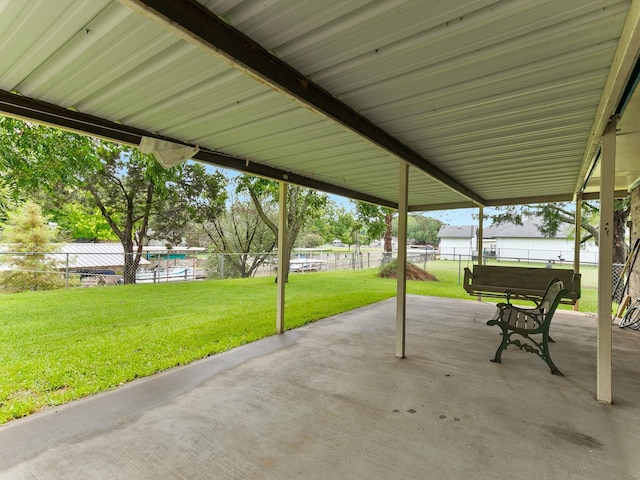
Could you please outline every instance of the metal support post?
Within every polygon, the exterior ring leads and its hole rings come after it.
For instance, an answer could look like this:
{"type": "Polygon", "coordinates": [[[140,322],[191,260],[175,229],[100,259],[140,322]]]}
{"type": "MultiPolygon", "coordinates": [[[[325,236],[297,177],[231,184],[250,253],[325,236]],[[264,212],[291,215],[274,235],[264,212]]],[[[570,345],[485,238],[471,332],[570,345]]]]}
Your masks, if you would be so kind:
{"type": "Polygon", "coordinates": [[[401,358],[405,358],[406,316],[406,279],[407,257],[407,231],[408,209],[408,181],[409,165],[400,161],[399,176],[398,228],[398,247],[397,270],[397,305],[396,328],[396,341],[395,356],[401,358]]]}
{"type": "MultiPolygon", "coordinates": [[[[479,217],[477,235],[477,264],[482,266],[483,262],[483,233],[484,211],[483,206],[479,206],[479,217]]],[[[482,296],[478,295],[476,300],[481,301],[482,300],[482,296]]]]}
{"type": "Polygon", "coordinates": [[[602,137],[602,152],[600,162],[601,179],[600,190],[600,224],[598,282],[598,314],[597,337],[597,400],[602,403],[610,404],[612,400],[612,311],[611,297],[612,289],[613,234],[616,140],[616,119],[614,116],[609,123],[602,137]]]}
{"type": "Polygon", "coordinates": [[[288,185],[286,182],[281,182],[279,192],[279,207],[278,230],[278,258],[277,281],[277,286],[276,333],[284,333],[285,309],[285,275],[286,235],[287,202],[286,204],[288,185]]]}

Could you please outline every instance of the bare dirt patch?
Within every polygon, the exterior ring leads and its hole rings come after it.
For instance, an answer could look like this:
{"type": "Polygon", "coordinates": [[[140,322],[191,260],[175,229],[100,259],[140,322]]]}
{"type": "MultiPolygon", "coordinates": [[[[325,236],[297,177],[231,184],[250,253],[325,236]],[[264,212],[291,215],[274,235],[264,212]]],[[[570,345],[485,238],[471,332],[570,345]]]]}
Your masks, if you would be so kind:
{"type": "MultiPolygon", "coordinates": [[[[438,281],[434,275],[414,265],[415,264],[407,264],[406,279],[409,280],[432,281],[438,281]]],[[[397,261],[392,261],[380,269],[379,276],[385,278],[397,278],[397,261]]]]}

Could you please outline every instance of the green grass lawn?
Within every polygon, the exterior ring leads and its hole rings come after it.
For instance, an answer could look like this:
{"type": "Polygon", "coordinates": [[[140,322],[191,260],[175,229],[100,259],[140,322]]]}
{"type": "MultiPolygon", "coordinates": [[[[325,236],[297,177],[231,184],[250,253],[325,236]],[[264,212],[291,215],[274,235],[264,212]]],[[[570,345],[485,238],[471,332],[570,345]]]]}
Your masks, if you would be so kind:
{"type": "MultiPolygon", "coordinates": [[[[64,402],[109,389],[138,378],[242,345],[275,333],[275,309],[276,287],[272,278],[220,280],[33,292],[0,296],[0,423],[64,402]]],[[[378,278],[375,270],[312,273],[291,275],[286,294],[286,328],[290,329],[326,317],[395,296],[396,280],[378,278]]],[[[408,293],[468,299],[472,298],[458,284],[457,268],[452,268],[453,262],[430,262],[427,268],[442,281],[436,282],[408,282],[408,293]]]]}

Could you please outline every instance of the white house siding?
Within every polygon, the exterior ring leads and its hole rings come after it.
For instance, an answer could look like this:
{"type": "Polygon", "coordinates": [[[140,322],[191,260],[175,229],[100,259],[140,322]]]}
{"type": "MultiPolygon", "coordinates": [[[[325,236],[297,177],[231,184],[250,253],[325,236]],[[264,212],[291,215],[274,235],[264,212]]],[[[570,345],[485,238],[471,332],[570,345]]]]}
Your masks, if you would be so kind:
{"type": "Polygon", "coordinates": [[[457,238],[445,237],[441,238],[440,247],[440,259],[449,260],[459,259],[461,255],[463,259],[464,259],[476,254],[476,240],[475,236],[470,238],[457,238]]]}
{"type": "MultiPolygon", "coordinates": [[[[514,260],[524,262],[546,262],[551,261],[555,263],[562,261],[570,263],[574,262],[574,241],[570,237],[572,229],[569,225],[560,229],[558,237],[552,238],[543,236],[540,232],[536,222],[530,221],[523,225],[515,225],[511,224],[491,226],[484,229],[484,239],[483,244],[486,258],[493,257],[494,253],[498,260],[514,260]]],[[[439,234],[440,240],[440,258],[449,260],[461,258],[469,258],[477,253],[477,244],[474,226],[447,226],[442,226],[439,234]]],[[[597,264],[598,249],[592,241],[581,247],[580,256],[581,263],[597,264]]]]}
{"type": "MultiPolygon", "coordinates": [[[[496,238],[496,255],[502,259],[516,259],[520,261],[548,261],[557,262],[562,261],[572,263],[574,259],[574,240],[565,238],[496,238]]],[[[596,263],[597,259],[597,248],[588,243],[580,253],[580,259],[582,263],[596,263]]]]}
{"type": "Polygon", "coordinates": [[[496,238],[496,255],[505,259],[510,258],[522,260],[535,260],[548,261],[546,260],[558,261],[560,257],[569,261],[573,261],[573,241],[564,238],[496,238]]]}

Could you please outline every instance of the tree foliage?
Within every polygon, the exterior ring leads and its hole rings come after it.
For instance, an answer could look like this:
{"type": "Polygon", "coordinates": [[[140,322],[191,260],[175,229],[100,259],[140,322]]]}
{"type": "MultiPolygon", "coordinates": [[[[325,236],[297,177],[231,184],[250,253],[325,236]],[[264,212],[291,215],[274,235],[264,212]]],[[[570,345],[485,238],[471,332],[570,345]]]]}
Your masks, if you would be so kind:
{"type": "MultiPolygon", "coordinates": [[[[423,245],[429,244],[430,245],[435,246],[439,243],[438,234],[443,223],[439,220],[420,214],[415,213],[409,215],[407,221],[407,234],[408,240],[423,245]]],[[[394,220],[393,229],[394,234],[397,234],[397,219],[394,220]]]]}
{"type": "Polygon", "coordinates": [[[59,229],[68,234],[71,239],[95,242],[102,241],[118,241],[117,237],[98,209],[87,201],[82,202],[77,200],[73,200],[55,209],[52,218],[55,219],[59,229]]]}
{"type": "Polygon", "coordinates": [[[56,250],[54,242],[56,232],[49,226],[47,220],[43,215],[41,207],[33,202],[28,201],[15,211],[9,213],[3,237],[10,251],[3,255],[3,262],[8,269],[2,274],[2,289],[6,292],[12,293],[30,290],[49,290],[64,287],[64,281],[57,268],[55,260],[48,255],[56,250]]]}
{"type": "MultiPolygon", "coordinates": [[[[263,264],[276,244],[276,238],[271,230],[260,217],[252,201],[235,200],[224,215],[217,216],[210,221],[202,223],[202,227],[209,237],[214,246],[215,251],[223,255],[224,265],[230,266],[226,270],[234,276],[245,278],[254,275],[256,270],[263,264]]],[[[272,212],[273,206],[268,203],[262,206],[264,213],[271,218],[278,213],[272,212]]]]}
{"type": "Polygon", "coordinates": [[[205,224],[214,220],[225,213],[227,179],[219,170],[209,172],[204,165],[189,161],[174,172],[174,176],[167,182],[162,203],[156,210],[152,219],[151,225],[153,232],[153,239],[166,240],[172,245],[179,245],[185,236],[192,230],[191,224],[195,224],[201,227],[205,224]]]}
{"type": "MultiPolygon", "coordinates": [[[[124,283],[133,283],[143,248],[149,237],[150,220],[154,217],[159,217],[157,225],[162,234],[170,235],[173,242],[179,235],[178,231],[190,215],[213,215],[221,210],[224,203],[223,187],[218,175],[207,175],[202,165],[182,165],[165,170],[149,155],[145,155],[135,149],[27,122],[0,117],[0,170],[6,174],[5,182],[32,195],[38,195],[45,191],[61,218],[65,212],[63,206],[71,199],[81,204],[85,211],[97,210],[124,248],[124,283]]],[[[69,227],[71,222],[68,217],[65,222],[69,227]]]]}
{"type": "MultiPolygon", "coordinates": [[[[299,234],[306,223],[326,206],[328,197],[313,190],[289,184],[287,191],[286,241],[284,248],[285,267],[284,278],[287,282],[290,266],[290,256],[299,234]]],[[[278,206],[279,182],[264,179],[247,175],[241,175],[238,180],[237,193],[245,193],[249,195],[260,217],[271,231],[276,239],[278,238],[278,230],[277,219],[270,217],[262,206],[266,203],[278,206]]]]}
{"type": "Polygon", "coordinates": [[[358,201],[356,204],[356,216],[358,224],[364,232],[367,243],[378,239],[383,238],[383,249],[386,254],[390,255],[392,251],[392,227],[393,219],[397,213],[395,210],[358,201]]]}
{"type": "Polygon", "coordinates": [[[356,221],[353,213],[345,208],[336,204],[333,200],[327,199],[326,205],[314,211],[314,215],[309,218],[302,230],[298,245],[304,247],[313,247],[332,242],[336,239],[347,245],[354,243],[354,232],[356,221]]]}

